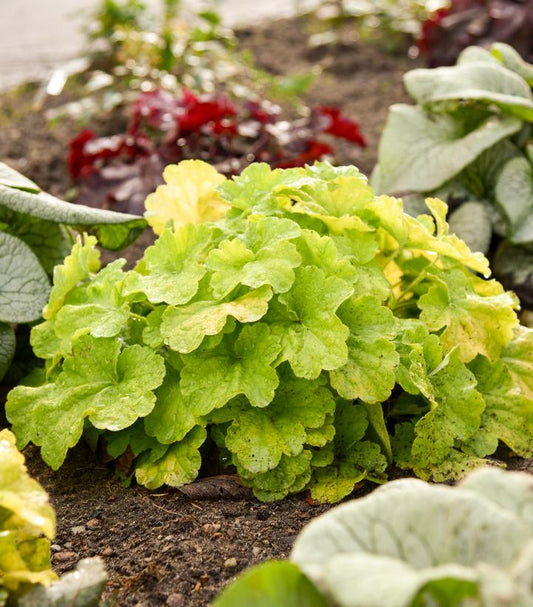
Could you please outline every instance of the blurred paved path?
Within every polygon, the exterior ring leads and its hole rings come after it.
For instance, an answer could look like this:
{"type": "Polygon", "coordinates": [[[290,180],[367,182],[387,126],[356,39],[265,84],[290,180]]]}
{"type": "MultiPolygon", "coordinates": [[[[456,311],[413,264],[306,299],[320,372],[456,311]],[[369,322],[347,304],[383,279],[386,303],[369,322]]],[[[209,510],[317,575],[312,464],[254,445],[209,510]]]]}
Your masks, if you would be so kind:
{"type": "MultiPolygon", "coordinates": [[[[79,54],[83,48],[85,40],[82,27],[87,21],[87,15],[99,5],[99,0],[0,0],[0,91],[28,80],[46,77],[54,68],[79,54]]],[[[218,9],[225,23],[231,26],[293,14],[297,8],[313,4],[312,0],[217,0],[218,9]]],[[[143,0],[153,12],[160,10],[162,0],[143,0]]],[[[183,0],[193,5],[198,4],[198,0],[183,0]]]]}

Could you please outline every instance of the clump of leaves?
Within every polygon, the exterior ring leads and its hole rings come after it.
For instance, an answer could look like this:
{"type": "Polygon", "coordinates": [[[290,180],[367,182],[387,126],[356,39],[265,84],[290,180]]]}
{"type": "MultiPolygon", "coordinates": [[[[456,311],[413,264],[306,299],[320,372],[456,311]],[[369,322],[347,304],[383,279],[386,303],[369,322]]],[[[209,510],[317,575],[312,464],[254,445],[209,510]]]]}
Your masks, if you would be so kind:
{"type": "Polygon", "coordinates": [[[0,164],[0,271],[2,278],[0,286],[0,380],[4,377],[15,355],[16,341],[14,326],[23,323],[32,323],[41,318],[41,311],[50,293],[50,280],[56,264],[62,262],[72,246],[73,239],[71,230],[91,231],[98,236],[103,247],[116,250],[127,245],[142,232],[146,224],[142,218],[74,205],[58,199],[40,190],[36,184],[1,162],[0,164]]]}
{"type": "Polygon", "coordinates": [[[67,574],[60,581],[50,567],[50,540],[55,536],[55,514],[44,489],[28,475],[23,456],[16,448],[14,435],[8,430],[1,430],[0,435],[0,606],[32,607],[36,606],[49,607],[69,604],[73,607],[96,607],[106,582],[106,575],[100,559],[87,559],[81,561],[75,573],[67,574]]]}
{"type": "MultiPolygon", "coordinates": [[[[530,251],[533,240],[532,212],[533,208],[533,65],[527,63],[508,45],[497,43],[489,51],[471,46],[461,53],[456,66],[414,70],[407,73],[404,79],[407,91],[419,105],[413,106],[402,104],[392,105],[379,147],[379,162],[370,180],[377,191],[393,194],[416,193],[439,196],[451,205],[450,223],[455,231],[474,248],[490,254],[496,276],[509,288],[513,288],[529,308],[533,303],[533,256],[530,251]]],[[[410,207],[414,213],[418,212],[420,197],[415,196],[410,207]]]]}
{"type": "Polygon", "coordinates": [[[472,44],[487,48],[496,41],[511,45],[528,61],[533,61],[533,2],[529,0],[451,0],[450,6],[437,11],[423,23],[418,45],[423,54],[427,56],[430,67],[455,64],[461,51],[472,44]]]}
{"type": "Polygon", "coordinates": [[[186,161],[165,168],[165,182],[146,201],[146,218],[160,236],[134,269],[124,273],[121,259],[100,270],[95,237],[79,238],[66,262],[56,270],[54,287],[43,313],[45,322],[33,328],[30,342],[46,365],[9,393],[5,411],[22,446],[32,441],[55,470],[62,464],[67,452],[84,435],[93,443],[103,440],[111,457],[133,456],[136,481],[150,488],[188,484],[198,476],[204,450],[215,444],[222,462],[235,467],[243,482],[262,500],[275,500],[308,487],[315,500],[335,502],[351,492],[355,484],[366,478],[382,483],[392,461],[424,478],[451,479],[484,462],[502,441],[520,456],[533,456],[533,406],[531,381],[533,330],[518,326],[516,297],[497,282],[478,277],[489,273],[488,261],[447,230],[445,202],[428,198],[429,213],[415,219],[404,213],[400,199],[375,195],[358,169],[317,163],[310,167],[272,170],[267,164],[254,164],[230,180],[202,161],[186,161]]]}
{"type": "Polygon", "coordinates": [[[78,201],[93,206],[111,206],[117,210],[142,214],[145,197],[162,183],[161,174],[167,164],[195,158],[205,160],[227,176],[239,173],[253,161],[267,162],[274,168],[297,167],[334,153],[332,146],[321,139],[322,133],[345,139],[363,147],[366,143],[357,123],[347,118],[335,107],[316,106],[307,117],[289,121],[281,119],[281,107],[267,102],[247,102],[240,108],[227,97],[222,95],[199,96],[186,89],[180,97],[159,89],[141,94],[133,105],[127,134],[98,138],[87,128],[70,142],[69,167],[72,177],[82,185],[78,201]]]}
{"type": "Polygon", "coordinates": [[[397,480],[367,496],[338,506],[309,523],[296,540],[289,561],[271,561],[250,569],[226,589],[214,602],[214,607],[244,607],[248,605],[267,607],[295,607],[301,605],[312,607],[378,607],[391,604],[395,607],[501,605],[525,606],[533,603],[531,576],[533,561],[533,483],[530,475],[486,468],[470,475],[456,487],[434,486],[413,479],[397,480]]]}

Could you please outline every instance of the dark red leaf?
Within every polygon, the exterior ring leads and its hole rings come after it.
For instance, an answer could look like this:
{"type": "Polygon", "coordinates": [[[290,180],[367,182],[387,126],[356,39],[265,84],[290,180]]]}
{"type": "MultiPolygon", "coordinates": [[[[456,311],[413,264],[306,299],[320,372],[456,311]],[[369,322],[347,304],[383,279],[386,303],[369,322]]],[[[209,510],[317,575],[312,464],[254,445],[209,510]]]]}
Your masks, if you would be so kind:
{"type": "Polygon", "coordinates": [[[352,120],[344,116],[341,112],[339,108],[328,106],[319,106],[315,109],[323,116],[329,118],[329,123],[326,127],[323,132],[327,133],[339,138],[342,138],[355,143],[362,147],[366,147],[367,143],[361,132],[358,124],[352,120]]]}

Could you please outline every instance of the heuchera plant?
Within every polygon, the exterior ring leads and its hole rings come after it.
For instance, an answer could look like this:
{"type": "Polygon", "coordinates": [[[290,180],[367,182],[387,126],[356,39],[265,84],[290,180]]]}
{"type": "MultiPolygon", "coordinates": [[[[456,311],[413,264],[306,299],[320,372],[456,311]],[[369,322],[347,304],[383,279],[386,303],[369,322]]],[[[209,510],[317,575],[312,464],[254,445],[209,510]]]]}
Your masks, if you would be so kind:
{"type": "Polygon", "coordinates": [[[378,164],[371,178],[372,185],[378,192],[392,194],[418,193],[409,205],[410,212],[418,213],[424,196],[433,195],[447,201],[451,206],[450,223],[452,229],[472,247],[490,255],[495,275],[509,288],[513,288],[527,307],[533,306],[533,255],[530,250],[533,243],[533,65],[527,63],[508,45],[497,43],[489,50],[469,46],[461,55],[456,66],[413,70],[404,76],[405,88],[418,105],[397,104],[391,107],[379,147],[378,164]]]}
{"type": "Polygon", "coordinates": [[[202,161],[186,161],[165,168],[165,182],[146,201],[146,218],[160,237],[133,269],[125,273],[121,259],[100,270],[95,237],[79,238],[66,262],[56,270],[54,286],[43,314],[45,322],[32,329],[32,347],[46,365],[9,393],[6,412],[21,445],[39,444],[43,458],[56,470],[83,434],[93,443],[100,437],[111,456],[134,455],[136,480],[149,488],[190,483],[198,476],[203,451],[216,444],[222,462],[235,467],[242,480],[261,500],[275,500],[308,487],[315,500],[335,502],[351,492],[355,484],[366,478],[382,482],[392,461],[424,478],[451,479],[480,464],[503,443],[522,456],[533,456],[533,331],[518,325],[516,297],[495,281],[479,277],[489,273],[488,261],[447,230],[445,203],[428,198],[429,213],[415,219],[404,213],[400,199],[375,195],[358,169],[317,163],[310,167],[272,170],[267,164],[254,164],[230,181],[202,161]]]}
{"type": "Polygon", "coordinates": [[[310,111],[309,116],[291,121],[281,119],[279,106],[266,102],[248,102],[239,108],[228,98],[222,95],[198,96],[185,88],[181,97],[160,89],[140,94],[133,106],[127,134],[97,138],[93,132],[86,129],[70,142],[69,167],[73,179],[81,184],[79,202],[93,206],[110,206],[116,210],[142,214],[145,197],[162,183],[161,174],[167,164],[193,158],[205,160],[227,176],[238,174],[253,161],[267,162],[274,168],[298,167],[334,153],[332,146],[321,138],[322,133],[344,139],[364,147],[366,142],[356,123],[342,115],[338,108],[320,105],[310,111]]]}
{"type": "Polygon", "coordinates": [[[50,565],[50,541],[55,535],[55,514],[44,489],[27,472],[23,456],[16,448],[14,435],[8,430],[1,430],[0,435],[0,606],[32,607],[36,606],[49,607],[67,604],[72,607],[97,607],[107,578],[101,559],[85,559],[79,563],[76,571],[58,580],[50,565]]]}
{"type": "Polygon", "coordinates": [[[111,249],[118,249],[130,243],[144,230],[146,223],[143,219],[135,216],[94,209],[68,203],[41,191],[37,185],[7,165],[0,162],[0,380],[4,377],[14,357],[17,343],[14,328],[17,324],[35,322],[41,318],[41,310],[46,303],[50,292],[50,278],[56,264],[62,262],[73,244],[72,230],[80,229],[97,234],[103,247],[111,249]]]}
{"type": "Polygon", "coordinates": [[[309,523],[296,540],[289,561],[269,561],[247,571],[215,600],[214,607],[246,607],[251,604],[266,607],[295,607],[303,605],[310,607],[405,607],[504,606],[526,607],[533,604],[532,581],[533,552],[532,479],[530,475],[486,468],[471,474],[456,487],[430,485],[414,479],[396,480],[363,498],[338,506],[309,523]]]}

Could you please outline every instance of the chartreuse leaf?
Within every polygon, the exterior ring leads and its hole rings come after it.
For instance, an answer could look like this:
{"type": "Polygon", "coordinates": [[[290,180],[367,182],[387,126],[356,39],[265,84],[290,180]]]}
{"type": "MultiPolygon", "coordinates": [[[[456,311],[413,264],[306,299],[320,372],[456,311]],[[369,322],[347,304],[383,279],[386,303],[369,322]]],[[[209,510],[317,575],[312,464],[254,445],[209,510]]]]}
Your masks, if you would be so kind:
{"type": "Polygon", "coordinates": [[[460,100],[479,101],[500,107],[504,111],[527,121],[533,121],[533,95],[530,87],[520,76],[503,66],[492,62],[467,62],[454,66],[429,69],[415,69],[405,74],[404,81],[407,91],[414,100],[424,106],[430,106],[439,102],[460,100]]]}
{"type": "Polygon", "coordinates": [[[362,232],[373,232],[374,228],[358,215],[374,197],[372,189],[368,186],[366,178],[361,174],[356,177],[338,177],[335,181],[335,187],[330,189],[327,184],[323,182],[311,188],[302,188],[298,190],[285,192],[281,190],[282,194],[289,194],[292,199],[296,201],[290,208],[291,212],[304,214],[312,216],[323,222],[332,234],[342,234],[345,229],[355,229],[362,232]],[[305,190],[311,190],[310,194],[305,190]]]}
{"type": "Polygon", "coordinates": [[[478,383],[477,390],[482,396],[486,404],[481,419],[481,426],[476,437],[476,442],[486,449],[487,453],[479,453],[483,455],[493,453],[497,448],[499,440],[505,443],[515,452],[523,457],[533,457],[533,401],[530,395],[522,392],[513,381],[511,374],[502,360],[498,361],[492,364],[482,355],[470,364],[470,368],[474,374],[478,383]]]}
{"type": "Polygon", "coordinates": [[[61,369],[53,382],[34,387],[30,386],[19,386],[10,392],[5,411],[22,446],[30,441],[41,447],[43,459],[55,470],[63,463],[67,450],[75,445],[82,435],[85,417],[97,428],[116,431],[130,426],[138,418],[146,415],[154,408],[155,396],[152,391],[162,383],[165,372],[163,359],[148,348],[136,345],[122,349],[119,339],[109,338],[96,338],[86,334],[75,342],[72,356],[66,358],[61,369]]]}
{"type": "Polygon", "coordinates": [[[379,445],[363,439],[368,427],[368,414],[364,406],[345,401],[338,401],[335,418],[336,433],[332,445],[326,445],[322,450],[327,453],[332,450],[334,455],[331,462],[319,466],[315,466],[309,487],[313,498],[321,502],[335,503],[353,491],[356,484],[369,476],[375,479],[382,477],[387,465],[387,459],[381,452],[379,445]]]}
{"type": "Polygon", "coordinates": [[[281,340],[283,360],[287,360],[296,376],[311,379],[318,377],[322,369],[327,370],[335,369],[346,363],[348,356],[346,341],[349,333],[348,329],[335,314],[338,306],[352,294],[352,287],[344,281],[334,276],[328,276],[319,268],[311,266],[297,268],[295,282],[290,292],[279,295],[279,301],[273,321],[273,329],[281,340]]]}
{"type": "Polygon", "coordinates": [[[192,482],[196,479],[201,465],[201,457],[199,449],[207,437],[205,428],[196,426],[180,441],[167,446],[162,450],[157,448],[143,453],[136,464],[136,478],[139,483],[150,489],[155,489],[164,484],[173,487],[179,487],[192,482]]]}
{"type": "Polygon", "coordinates": [[[423,478],[431,476],[440,481],[443,477],[439,472],[439,465],[444,465],[448,475],[453,475],[455,455],[460,459],[456,462],[457,471],[469,457],[453,451],[458,441],[467,442],[479,429],[481,422],[481,416],[486,406],[482,394],[476,389],[477,383],[475,376],[460,359],[459,347],[455,347],[437,367],[433,369],[429,377],[433,387],[434,399],[429,410],[415,425],[415,435],[411,452],[413,464],[417,474],[423,478]]]}
{"type": "Polygon", "coordinates": [[[284,370],[282,377],[283,381],[278,388],[272,402],[265,408],[245,408],[236,415],[226,433],[226,445],[238,460],[239,466],[253,473],[265,472],[277,466],[283,455],[291,456],[298,455],[307,441],[307,429],[320,429],[324,426],[327,416],[335,412],[335,403],[332,393],[319,380],[307,381],[294,377],[290,371],[284,370]]]}
{"type": "Polygon", "coordinates": [[[213,607],[272,607],[328,607],[328,602],[297,566],[287,561],[268,561],[249,569],[237,580],[228,585],[221,594],[213,603],[213,607]]]}
{"type": "Polygon", "coordinates": [[[183,439],[187,433],[197,425],[202,425],[199,416],[195,415],[195,406],[182,392],[180,385],[180,373],[168,364],[163,384],[155,390],[156,402],[154,408],[144,419],[144,425],[147,435],[155,437],[161,444],[170,444],[183,439]]]}
{"type": "Polygon", "coordinates": [[[0,163],[0,207],[18,213],[54,223],[72,226],[77,229],[81,227],[87,232],[92,231],[97,237],[102,247],[114,250],[123,248],[133,241],[145,229],[146,221],[138,216],[119,213],[68,203],[40,190],[35,184],[4,164],[0,163]]]}
{"type": "Polygon", "coordinates": [[[237,459],[236,464],[238,473],[244,485],[251,487],[255,496],[262,501],[268,502],[282,499],[292,493],[298,493],[306,487],[311,477],[311,467],[312,453],[305,448],[298,455],[292,456],[283,455],[278,465],[273,469],[266,472],[256,473],[251,473],[245,468],[240,467],[237,459]]]}
{"type": "Polygon", "coordinates": [[[301,259],[294,244],[289,240],[297,238],[300,234],[300,229],[297,224],[287,219],[272,217],[252,217],[248,221],[244,235],[222,242],[219,247],[211,251],[205,265],[213,272],[210,283],[215,297],[220,298],[227,296],[232,290],[240,284],[255,288],[270,284],[276,294],[288,291],[294,281],[294,268],[301,264],[301,259]]]}
{"type": "Polygon", "coordinates": [[[50,567],[50,541],[55,533],[55,513],[49,502],[47,494],[37,481],[30,477],[25,466],[23,455],[17,450],[15,437],[8,429],[0,431],[0,589],[13,592],[17,590],[22,583],[38,583],[47,584],[56,577],[50,567]]]}
{"type": "Polygon", "coordinates": [[[163,302],[172,305],[181,305],[191,301],[198,289],[198,284],[206,272],[204,263],[206,254],[212,239],[212,231],[203,224],[196,225],[191,224],[181,226],[173,231],[168,229],[164,230],[154,245],[148,248],[135,271],[129,273],[125,285],[125,293],[131,293],[140,292],[145,294],[149,302],[156,303],[163,302]]]}
{"type": "Polygon", "coordinates": [[[84,237],[78,236],[70,254],[64,261],[64,263],[55,267],[53,277],[53,285],[48,302],[43,311],[43,317],[48,320],[52,318],[62,306],[67,295],[70,291],[76,287],[79,283],[88,279],[98,272],[101,266],[100,261],[100,254],[96,247],[97,241],[95,237],[85,235],[84,237]]]}
{"type": "Polygon", "coordinates": [[[35,354],[42,358],[52,358],[56,355],[66,356],[70,353],[74,342],[82,335],[89,334],[95,337],[113,337],[119,335],[127,324],[130,314],[129,303],[122,294],[122,283],[125,275],[122,270],[125,260],[119,259],[109,264],[94,276],[90,282],[83,282],[78,286],[73,287],[63,298],[62,306],[52,318],[34,327],[31,334],[31,341],[35,354]]]}
{"type": "Polygon", "coordinates": [[[485,150],[493,146],[499,141],[519,131],[522,125],[521,120],[513,116],[490,116],[480,122],[473,128],[468,128],[468,123],[448,114],[431,114],[420,107],[398,104],[390,107],[388,119],[379,144],[379,162],[371,178],[371,184],[378,193],[398,193],[410,191],[429,192],[438,188],[460,172],[485,150]]]}
{"type": "Polygon", "coordinates": [[[268,303],[272,296],[272,291],[269,286],[265,285],[254,290],[246,292],[230,301],[221,302],[210,300],[196,301],[180,307],[169,307],[162,312],[160,330],[161,335],[165,343],[171,348],[182,353],[192,352],[198,348],[205,337],[219,334],[224,328],[229,317],[234,318],[242,323],[250,323],[260,320],[266,313],[268,309],[268,303]]]}
{"type": "Polygon", "coordinates": [[[396,321],[390,309],[380,305],[378,300],[371,296],[363,296],[356,300],[351,299],[340,306],[339,315],[344,324],[350,328],[350,334],[347,341],[348,349],[348,362],[338,369],[330,372],[331,386],[345,399],[360,399],[368,403],[383,402],[389,397],[396,381],[396,370],[399,360],[392,340],[396,335],[396,321]]]}
{"type": "Polygon", "coordinates": [[[48,278],[38,259],[26,243],[18,238],[0,230],[0,320],[5,322],[18,323],[30,322],[38,319],[50,293],[50,286],[48,278]]]}
{"type": "Polygon", "coordinates": [[[265,407],[273,400],[275,391],[279,383],[278,375],[272,365],[279,355],[280,349],[279,338],[274,335],[268,325],[261,323],[243,327],[239,334],[226,335],[217,349],[194,352],[183,357],[184,366],[181,372],[181,392],[194,402],[194,409],[198,415],[205,415],[215,409],[223,406],[234,397],[243,393],[254,407],[265,407]]]}
{"type": "Polygon", "coordinates": [[[533,398],[533,329],[520,325],[515,330],[513,338],[503,351],[501,359],[511,376],[514,385],[519,387],[522,394],[529,398],[533,398]]]}
{"type": "Polygon", "coordinates": [[[365,497],[339,506],[314,520],[304,529],[295,542],[290,558],[321,590],[329,601],[341,607],[363,607],[387,605],[393,607],[411,607],[428,604],[445,607],[464,605],[469,597],[484,605],[510,604],[529,605],[531,593],[527,580],[522,580],[515,570],[515,563],[527,560],[531,563],[531,532],[527,524],[511,511],[474,490],[429,485],[417,480],[406,479],[395,481],[365,497]]]}
{"type": "Polygon", "coordinates": [[[216,220],[225,215],[229,207],[221,198],[216,188],[227,179],[208,163],[197,160],[185,160],[176,165],[168,165],[162,174],[167,185],[158,186],[155,193],[149,195],[145,202],[146,211],[144,215],[156,234],[161,234],[166,226],[174,228],[184,225],[216,220]]]}
{"type": "Polygon", "coordinates": [[[510,292],[505,292],[502,286],[495,281],[483,281],[459,269],[455,269],[448,272],[440,272],[426,294],[420,297],[417,305],[422,310],[420,318],[432,332],[444,329],[441,335],[441,340],[446,352],[458,345],[461,360],[468,362],[481,353],[491,360],[498,358],[502,349],[513,339],[513,331],[519,323],[513,308],[519,307],[516,297],[510,292]]]}

